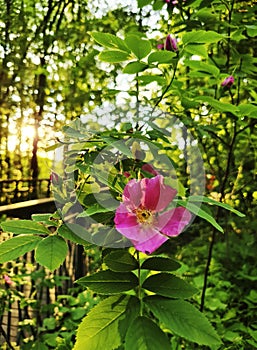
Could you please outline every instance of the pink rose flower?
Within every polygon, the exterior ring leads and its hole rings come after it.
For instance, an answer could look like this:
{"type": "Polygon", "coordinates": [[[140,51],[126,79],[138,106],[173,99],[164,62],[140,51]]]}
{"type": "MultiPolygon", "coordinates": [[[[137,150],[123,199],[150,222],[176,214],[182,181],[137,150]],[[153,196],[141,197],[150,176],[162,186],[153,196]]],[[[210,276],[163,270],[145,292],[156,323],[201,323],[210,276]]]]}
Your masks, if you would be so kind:
{"type": "Polygon", "coordinates": [[[144,178],[138,181],[134,179],[130,180],[124,188],[123,197],[123,201],[119,206],[116,211],[114,220],[116,228],[119,232],[130,240],[137,250],[150,254],[161,246],[170,237],[179,235],[191,219],[191,215],[189,211],[182,207],[174,208],[163,212],[172,201],[177,193],[176,189],[164,184],[162,175],[158,175],[152,178],[144,178]]]}
{"type": "Polygon", "coordinates": [[[232,75],[228,77],[224,79],[224,80],[221,84],[221,86],[229,88],[232,86],[235,80],[233,76],[232,75]]]}

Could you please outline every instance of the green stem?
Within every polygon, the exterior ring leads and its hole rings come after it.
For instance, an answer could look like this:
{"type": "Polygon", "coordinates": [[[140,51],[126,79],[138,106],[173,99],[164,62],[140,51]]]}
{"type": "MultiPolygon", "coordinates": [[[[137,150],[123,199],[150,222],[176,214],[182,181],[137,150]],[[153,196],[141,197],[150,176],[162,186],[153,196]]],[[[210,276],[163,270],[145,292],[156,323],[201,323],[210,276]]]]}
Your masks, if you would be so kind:
{"type": "Polygon", "coordinates": [[[142,296],[141,279],[141,269],[139,257],[139,251],[136,251],[137,258],[138,262],[138,281],[139,281],[137,293],[138,298],[140,302],[140,316],[143,316],[143,305],[142,296]]]}
{"type": "Polygon", "coordinates": [[[169,83],[166,87],[162,93],[162,94],[157,101],[154,106],[152,112],[153,113],[158,106],[159,104],[162,100],[170,88],[175,78],[176,73],[178,64],[178,60],[177,58],[176,62],[173,72],[171,79],[169,83]]]}

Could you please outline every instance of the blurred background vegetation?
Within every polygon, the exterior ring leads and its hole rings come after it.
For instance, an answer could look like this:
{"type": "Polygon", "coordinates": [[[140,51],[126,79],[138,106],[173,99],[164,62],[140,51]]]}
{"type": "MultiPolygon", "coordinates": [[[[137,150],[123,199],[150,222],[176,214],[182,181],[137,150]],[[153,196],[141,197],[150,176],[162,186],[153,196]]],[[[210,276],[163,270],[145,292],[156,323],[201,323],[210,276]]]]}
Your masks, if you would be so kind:
{"type": "MultiPolygon", "coordinates": [[[[29,178],[34,179],[50,177],[53,159],[51,151],[62,137],[61,128],[72,120],[80,119],[94,130],[101,129],[106,117],[101,111],[106,111],[109,119],[113,106],[132,108],[139,102],[175,115],[188,129],[197,140],[203,157],[206,174],[206,195],[229,204],[245,213],[246,217],[242,219],[221,210],[213,213],[226,232],[216,237],[214,230],[199,220],[183,235],[164,246],[164,251],[180,260],[183,264],[182,273],[201,289],[205,286],[205,304],[199,295],[194,302],[204,309],[208,317],[217,329],[224,343],[223,349],[257,349],[257,325],[255,316],[257,304],[256,217],[257,191],[256,187],[257,61],[257,5],[256,1],[217,0],[213,1],[197,0],[178,1],[146,0],[109,1],[49,0],[0,0],[0,180],[29,178]],[[115,64],[101,61],[98,57],[103,48],[92,38],[91,33],[96,31],[113,34],[123,38],[125,34],[140,32],[152,42],[153,51],[170,34],[177,38],[180,60],[174,74],[174,66],[164,65],[130,74],[124,73],[125,63],[115,64]],[[209,43],[187,44],[185,34],[194,30],[210,30],[224,35],[224,40],[209,43]],[[221,87],[222,81],[231,74],[235,80],[231,88],[221,87]]],[[[14,302],[18,302],[20,313],[19,331],[12,343],[2,345],[2,349],[71,349],[77,325],[81,319],[97,301],[94,295],[65,284],[67,275],[72,281],[74,271],[51,275],[42,268],[34,270],[33,259],[28,264],[23,260],[2,267],[1,310],[3,314],[11,309],[14,302]],[[24,279],[29,273],[32,277],[32,287],[28,295],[24,289],[24,279]],[[40,297],[47,286],[47,296],[41,304],[40,297]],[[50,298],[52,287],[56,296],[50,298]],[[14,284],[6,279],[7,274],[14,284]]],[[[97,269],[101,263],[99,248],[85,253],[88,271],[97,269]]],[[[194,349],[194,347],[174,338],[174,349],[194,349]]],[[[182,177],[186,175],[185,169],[180,171],[182,177]]],[[[9,338],[12,330],[7,330],[9,338]]]]}

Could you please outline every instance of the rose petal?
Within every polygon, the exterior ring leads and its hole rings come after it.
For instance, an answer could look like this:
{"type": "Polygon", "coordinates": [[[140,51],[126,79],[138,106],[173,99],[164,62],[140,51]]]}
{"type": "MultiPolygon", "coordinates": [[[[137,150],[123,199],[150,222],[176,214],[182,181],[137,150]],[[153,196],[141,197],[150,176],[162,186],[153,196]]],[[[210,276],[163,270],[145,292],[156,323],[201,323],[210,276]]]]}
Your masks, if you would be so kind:
{"type": "Polygon", "coordinates": [[[156,212],[161,211],[166,208],[176,195],[177,191],[169,186],[163,184],[163,177],[162,175],[157,175],[156,177],[148,179],[146,178],[145,177],[142,181],[144,188],[145,195],[144,199],[143,206],[148,209],[158,211],[156,212]]]}
{"type": "Polygon", "coordinates": [[[141,182],[134,179],[131,179],[126,185],[124,189],[123,196],[123,200],[126,205],[129,206],[132,210],[138,208],[142,203],[144,195],[142,192],[141,182]]]}
{"type": "Polygon", "coordinates": [[[136,215],[130,212],[124,212],[126,209],[122,203],[116,211],[116,214],[114,220],[116,229],[124,236],[129,239],[130,239],[132,243],[138,250],[150,253],[157,249],[161,245],[168,239],[165,236],[161,235],[159,231],[153,225],[141,224],[137,222],[136,215]]]}
{"type": "Polygon", "coordinates": [[[114,221],[116,228],[118,229],[123,227],[127,229],[138,225],[137,219],[136,215],[132,212],[128,210],[127,206],[123,203],[122,202],[116,210],[114,221]]]}
{"type": "Polygon", "coordinates": [[[164,242],[168,240],[168,238],[164,236],[157,232],[156,234],[152,236],[149,240],[145,241],[136,242],[136,241],[132,242],[136,249],[146,254],[150,254],[159,248],[164,242]]]}
{"type": "Polygon", "coordinates": [[[191,218],[191,213],[186,209],[182,207],[178,207],[168,211],[160,215],[159,215],[158,219],[157,228],[164,234],[168,236],[176,236],[180,234],[188,223],[190,222],[191,218]]]}

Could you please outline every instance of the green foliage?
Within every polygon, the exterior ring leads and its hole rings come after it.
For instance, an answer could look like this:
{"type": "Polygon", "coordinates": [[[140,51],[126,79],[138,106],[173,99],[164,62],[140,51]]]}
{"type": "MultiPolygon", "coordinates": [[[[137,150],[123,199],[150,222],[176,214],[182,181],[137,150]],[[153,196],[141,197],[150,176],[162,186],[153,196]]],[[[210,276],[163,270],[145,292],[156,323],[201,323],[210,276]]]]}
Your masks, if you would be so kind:
{"type": "Polygon", "coordinates": [[[105,294],[107,295],[116,294],[133,289],[138,285],[138,281],[136,277],[133,273],[127,272],[120,273],[109,270],[104,270],[88,276],[80,278],[77,282],[79,284],[88,287],[94,291],[100,294],[105,294]]]}
{"type": "Polygon", "coordinates": [[[150,296],[145,299],[146,304],[157,318],[171,331],[180,336],[201,345],[208,345],[208,346],[221,344],[219,337],[204,315],[188,302],[181,300],[172,300],[158,297],[154,296],[150,296]]]}
{"type": "Polygon", "coordinates": [[[138,268],[138,263],[136,259],[128,252],[124,250],[116,250],[118,251],[113,251],[104,257],[103,261],[112,271],[119,272],[126,272],[134,270],[138,268]]]}
{"type": "Polygon", "coordinates": [[[127,330],[134,320],[139,314],[139,305],[136,298],[128,296],[117,296],[112,296],[100,302],[83,320],[78,329],[77,336],[77,341],[73,350],[81,350],[87,348],[94,350],[100,349],[115,349],[122,344],[127,330]]]}
{"type": "Polygon", "coordinates": [[[158,294],[159,295],[168,297],[173,298],[189,298],[196,293],[198,290],[187,283],[181,279],[173,275],[166,273],[158,273],[160,274],[155,274],[147,278],[144,282],[142,286],[145,289],[158,294]]]}
{"type": "Polygon", "coordinates": [[[28,252],[34,249],[38,246],[39,242],[41,242],[42,238],[37,236],[29,235],[20,235],[18,236],[13,238],[6,241],[2,242],[0,246],[1,250],[0,257],[0,262],[2,263],[7,262],[11,260],[14,260],[28,252]]]}
{"type": "Polygon", "coordinates": [[[160,328],[152,321],[150,319],[143,316],[137,317],[129,328],[127,334],[126,333],[125,349],[130,350],[130,349],[141,350],[154,350],[158,348],[165,350],[170,350],[170,345],[168,339],[164,332],[160,330],[160,328]]]}
{"type": "MultiPolygon", "coordinates": [[[[34,249],[36,261],[53,271],[63,262],[67,251],[67,242],[82,244],[88,252],[95,245],[118,246],[119,250],[104,251],[102,271],[94,269],[78,280],[79,284],[104,295],[116,294],[101,301],[84,319],[79,327],[75,349],[172,349],[223,348],[220,337],[226,349],[257,348],[255,312],[257,300],[255,289],[256,277],[256,216],[256,103],[256,10],[252,1],[181,1],[166,3],[162,0],[137,0],[138,9],[124,8],[105,14],[98,20],[94,14],[104,8],[94,2],[65,4],[61,1],[56,5],[15,1],[0,4],[5,26],[1,26],[3,56],[2,54],[0,123],[1,130],[0,169],[9,173],[11,163],[20,167],[29,163],[20,151],[8,152],[8,130],[16,130],[13,123],[19,126],[17,140],[21,140],[23,116],[36,114],[36,121],[59,130],[64,118],[73,119],[64,129],[63,145],[65,157],[60,166],[66,176],[60,176],[53,190],[58,209],[58,215],[36,215],[29,221],[9,220],[0,224],[4,232],[13,232],[14,237],[0,244],[0,262],[6,263],[34,249]],[[113,227],[114,212],[121,199],[124,187],[130,178],[151,177],[141,167],[149,163],[169,177],[166,182],[179,191],[174,203],[185,207],[197,216],[195,221],[185,233],[166,243],[154,257],[136,256],[113,227]],[[202,168],[195,157],[193,143],[201,150],[206,174],[205,193],[198,193],[198,179],[189,178],[191,167],[199,174],[202,168]],[[168,34],[177,39],[177,52],[156,49],[157,43],[164,43],[168,34]],[[161,155],[167,158],[175,171],[171,176],[161,155]],[[235,80],[231,86],[221,84],[231,74],[235,80]],[[145,115],[139,107],[146,103],[150,108],[145,115]],[[184,124],[187,130],[176,132],[178,125],[184,124]],[[65,218],[71,216],[74,221],[66,225],[65,218]],[[104,114],[96,112],[100,106],[104,106],[104,114]],[[122,102],[123,106],[116,110],[112,108],[122,102]],[[158,115],[159,110],[165,113],[165,119],[158,115]],[[206,316],[216,328],[216,333],[207,320],[206,316]],[[127,82],[126,92],[120,82],[127,82]],[[217,237],[216,230],[225,234],[217,237]],[[45,114],[30,113],[41,110],[45,114]],[[129,80],[121,74],[130,74],[129,80]],[[198,306],[205,312],[200,314],[198,306]]],[[[49,316],[42,322],[39,339],[28,340],[23,348],[47,348],[70,349],[74,342],[74,328],[87,311],[82,304],[67,296],[67,306],[56,305],[66,317],[49,316]]],[[[61,281],[47,282],[53,287],[61,281]]],[[[24,331],[28,331],[28,326],[22,324],[24,331]]]]}
{"type": "Polygon", "coordinates": [[[37,262],[53,271],[59,267],[62,264],[66,257],[68,248],[66,243],[62,237],[54,235],[51,235],[41,240],[37,247],[35,257],[37,262]]]}

